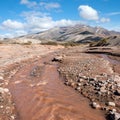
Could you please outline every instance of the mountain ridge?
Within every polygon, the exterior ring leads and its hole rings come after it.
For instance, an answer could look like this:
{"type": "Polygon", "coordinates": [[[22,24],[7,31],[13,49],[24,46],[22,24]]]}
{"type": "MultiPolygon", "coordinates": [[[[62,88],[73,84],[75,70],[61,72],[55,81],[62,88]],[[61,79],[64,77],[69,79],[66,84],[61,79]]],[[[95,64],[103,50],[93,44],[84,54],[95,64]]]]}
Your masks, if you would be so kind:
{"type": "Polygon", "coordinates": [[[20,41],[19,40],[25,39],[24,40],[26,39],[33,42],[34,44],[34,41],[46,42],[50,41],[59,42],[69,42],[84,43],[88,43],[95,42],[101,40],[105,38],[111,38],[107,41],[111,41],[108,43],[112,43],[112,39],[116,39],[114,44],[120,43],[120,33],[115,31],[110,31],[104,28],[100,27],[92,27],[88,25],[83,25],[80,24],[73,26],[59,27],[55,27],[45,31],[36,33],[23,36],[18,37],[13,39],[14,41],[16,40],[20,41]]]}

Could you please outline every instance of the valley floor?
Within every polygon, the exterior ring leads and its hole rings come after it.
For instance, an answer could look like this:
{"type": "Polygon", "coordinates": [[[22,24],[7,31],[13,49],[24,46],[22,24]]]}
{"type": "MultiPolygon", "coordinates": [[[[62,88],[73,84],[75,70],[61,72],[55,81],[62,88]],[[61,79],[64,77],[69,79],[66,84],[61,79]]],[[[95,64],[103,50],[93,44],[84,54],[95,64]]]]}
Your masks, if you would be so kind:
{"type": "Polygon", "coordinates": [[[0,120],[105,120],[105,114],[110,110],[117,110],[114,112],[119,114],[120,110],[120,90],[119,92],[120,84],[120,70],[119,72],[120,64],[119,57],[115,56],[109,57],[103,54],[93,54],[95,51],[91,54],[88,53],[88,47],[79,47],[81,46],[64,48],[61,46],[53,46],[31,45],[0,45],[0,93],[0,120]]]}

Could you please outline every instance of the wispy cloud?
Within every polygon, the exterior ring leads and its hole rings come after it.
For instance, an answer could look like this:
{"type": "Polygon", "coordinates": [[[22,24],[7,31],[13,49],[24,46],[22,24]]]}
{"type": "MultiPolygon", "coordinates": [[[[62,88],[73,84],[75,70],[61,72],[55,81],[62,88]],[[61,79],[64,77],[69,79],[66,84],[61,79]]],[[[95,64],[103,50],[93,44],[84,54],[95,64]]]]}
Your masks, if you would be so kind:
{"type": "Polygon", "coordinates": [[[37,6],[37,2],[33,1],[25,0],[21,0],[20,3],[25,5],[30,8],[35,7],[37,6]]]}
{"type": "Polygon", "coordinates": [[[120,12],[112,12],[110,13],[106,14],[109,16],[120,15],[120,12]]]}
{"type": "Polygon", "coordinates": [[[36,8],[42,10],[40,9],[49,10],[54,9],[58,9],[62,6],[57,2],[36,2],[35,0],[29,1],[31,0],[21,0],[20,3],[21,4],[25,5],[29,8],[36,8]]]}
{"type": "Polygon", "coordinates": [[[110,22],[110,19],[108,18],[104,18],[104,17],[100,19],[101,20],[99,21],[103,23],[110,22]]]}
{"type": "Polygon", "coordinates": [[[61,7],[59,3],[55,2],[48,3],[46,2],[40,2],[40,6],[43,7],[48,10],[53,9],[57,9],[61,7]]]}

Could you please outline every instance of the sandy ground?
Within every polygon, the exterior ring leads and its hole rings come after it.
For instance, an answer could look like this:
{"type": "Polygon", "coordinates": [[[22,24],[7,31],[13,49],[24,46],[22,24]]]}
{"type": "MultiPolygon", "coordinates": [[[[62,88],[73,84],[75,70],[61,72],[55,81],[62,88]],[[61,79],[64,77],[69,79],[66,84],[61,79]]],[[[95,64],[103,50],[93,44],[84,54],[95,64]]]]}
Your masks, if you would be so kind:
{"type": "MultiPolygon", "coordinates": [[[[95,91],[96,87],[95,85],[102,81],[106,82],[107,88],[111,87],[111,82],[108,87],[108,83],[111,81],[106,81],[108,78],[111,78],[116,75],[118,78],[120,74],[119,70],[120,64],[116,64],[116,60],[111,62],[108,57],[94,54],[83,53],[87,49],[79,46],[62,49],[64,48],[60,46],[52,46],[30,45],[0,45],[0,90],[0,95],[1,99],[0,104],[0,120],[35,120],[97,120],[105,120],[105,114],[108,109],[116,109],[119,113],[119,109],[120,101],[119,96],[115,97],[112,92],[104,87],[101,92],[105,92],[102,97],[100,94],[99,96],[95,93],[99,90],[97,85],[97,91],[95,91]],[[99,109],[95,110],[89,105],[93,102],[97,102],[100,106],[99,109]],[[89,78],[96,78],[99,77],[99,81],[85,81],[84,83],[84,79],[89,78]],[[111,106],[105,105],[110,99],[110,102],[115,102],[117,106],[111,106]],[[55,62],[50,61],[56,57],[61,59],[61,61],[55,62]],[[74,90],[78,84],[78,79],[79,77],[79,82],[81,86],[77,87],[77,91],[74,90]],[[106,111],[98,110],[104,107],[106,111]],[[58,75],[58,70],[62,76],[62,77],[58,75]],[[106,90],[112,97],[106,94],[106,90]],[[62,83],[68,84],[66,86],[62,83]],[[81,79],[83,81],[80,83],[81,79]],[[72,86],[68,88],[67,86],[72,86]]],[[[116,90],[113,88],[117,86],[113,86],[112,90],[116,90]]],[[[114,59],[113,55],[111,59],[114,59]]],[[[117,60],[120,58],[118,56],[117,60]]]]}

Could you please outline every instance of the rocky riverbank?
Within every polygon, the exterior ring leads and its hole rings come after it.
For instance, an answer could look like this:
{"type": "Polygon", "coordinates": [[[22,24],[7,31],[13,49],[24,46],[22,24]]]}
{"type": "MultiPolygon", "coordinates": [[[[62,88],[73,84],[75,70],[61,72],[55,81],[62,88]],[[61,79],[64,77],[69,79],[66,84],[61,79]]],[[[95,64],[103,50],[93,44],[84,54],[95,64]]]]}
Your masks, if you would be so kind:
{"type": "MultiPolygon", "coordinates": [[[[100,109],[104,111],[105,113],[109,113],[107,119],[110,120],[119,120],[117,118],[119,118],[120,118],[120,74],[115,72],[112,67],[112,65],[109,61],[104,59],[104,58],[96,56],[91,54],[86,54],[82,52],[85,50],[79,49],[77,46],[76,48],[66,49],[68,50],[64,51],[64,56],[60,65],[59,71],[65,79],[64,85],[65,84],[66,86],[70,86],[78,92],[89,99],[90,101],[90,106],[96,109],[100,109]],[[116,117],[117,117],[116,119],[112,119],[110,118],[112,115],[116,117]],[[112,110],[112,114],[111,112],[112,110]]],[[[119,68],[120,67],[118,64],[117,68],[119,68]]]]}

